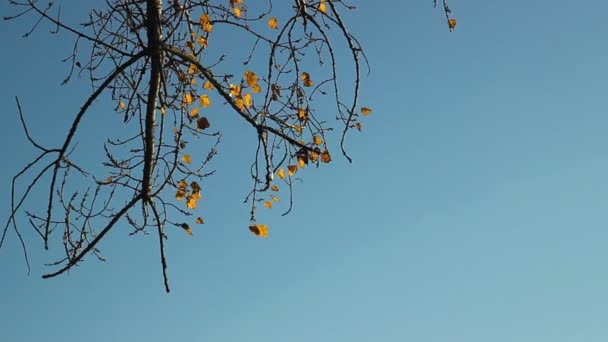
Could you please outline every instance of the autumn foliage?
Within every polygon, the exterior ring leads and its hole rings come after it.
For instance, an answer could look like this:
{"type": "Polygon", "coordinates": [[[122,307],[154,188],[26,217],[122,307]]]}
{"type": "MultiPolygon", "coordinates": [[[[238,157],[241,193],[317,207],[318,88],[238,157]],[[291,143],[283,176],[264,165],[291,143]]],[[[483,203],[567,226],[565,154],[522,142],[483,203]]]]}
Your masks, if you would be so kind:
{"type": "MultiPolygon", "coordinates": [[[[257,146],[251,165],[251,186],[246,197],[251,219],[242,225],[256,236],[267,237],[272,228],[259,221],[259,208],[272,211],[282,206],[282,213],[290,212],[292,205],[293,178],[304,168],[329,164],[340,154],[350,160],[345,148],[346,135],[352,130],[363,131],[362,118],[373,113],[367,103],[360,103],[359,94],[362,71],[367,65],[363,48],[347,28],[343,13],[355,8],[342,1],[325,0],[315,1],[178,0],[116,1],[101,2],[82,25],[69,26],[62,21],[59,8],[48,1],[23,0],[14,2],[16,13],[7,19],[34,17],[34,30],[42,22],[50,23],[59,33],[75,37],[66,84],[74,74],[87,75],[93,87],[58,148],[41,146],[28,133],[24,112],[18,100],[18,109],[27,137],[40,153],[13,178],[12,212],[3,232],[0,248],[10,227],[20,236],[20,213],[41,238],[46,249],[58,244],[65,253],[64,257],[50,262],[55,269],[43,277],[53,277],[73,268],[87,256],[101,257],[99,242],[118,224],[131,226],[131,234],[155,232],[158,236],[165,287],[169,291],[166,260],[164,252],[166,237],[174,232],[192,235],[204,221],[199,209],[205,195],[205,183],[213,180],[210,162],[218,152],[224,130],[218,115],[235,115],[249,125],[256,138],[248,143],[257,146]],[[111,99],[120,118],[114,124],[132,127],[130,136],[109,136],[101,154],[89,156],[105,166],[104,174],[93,174],[79,166],[80,162],[71,158],[80,125],[96,100],[105,97],[111,99]],[[47,206],[39,212],[25,210],[24,204],[35,188],[46,189],[47,206]],[[239,36],[240,63],[226,63],[226,55],[238,53],[227,48],[226,35],[239,36]],[[92,185],[84,193],[69,186],[76,176],[92,185]],[[330,98],[330,107],[317,108],[315,99],[330,98]],[[340,81],[337,66],[349,72],[347,84],[340,81]],[[30,183],[19,183],[29,175],[30,183]]],[[[457,25],[444,0],[444,7],[450,31],[457,25]]]]}

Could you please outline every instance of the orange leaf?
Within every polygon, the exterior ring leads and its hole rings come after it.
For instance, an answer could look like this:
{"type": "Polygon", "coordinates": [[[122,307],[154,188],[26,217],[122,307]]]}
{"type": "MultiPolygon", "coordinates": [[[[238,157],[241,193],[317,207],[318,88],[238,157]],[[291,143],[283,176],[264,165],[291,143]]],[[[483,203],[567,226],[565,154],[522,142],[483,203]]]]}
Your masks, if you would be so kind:
{"type": "Polygon", "coordinates": [[[297,172],[298,168],[296,165],[288,165],[287,167],[288,171],[288,175],[291,176],[297,172]]]}
{"type": "Polygon", "coordinates": [[[277,18],[273,17],[268,20],[268,26],[272,29],[278,29],[278,22],[277,18]]]}
{"type": "Polygon", "coordinates": [[[210,106],[211,105],[211,101],[207,94],[202,94],[200,97],[200,103],[203,108],[206,108],[210,106]]]}

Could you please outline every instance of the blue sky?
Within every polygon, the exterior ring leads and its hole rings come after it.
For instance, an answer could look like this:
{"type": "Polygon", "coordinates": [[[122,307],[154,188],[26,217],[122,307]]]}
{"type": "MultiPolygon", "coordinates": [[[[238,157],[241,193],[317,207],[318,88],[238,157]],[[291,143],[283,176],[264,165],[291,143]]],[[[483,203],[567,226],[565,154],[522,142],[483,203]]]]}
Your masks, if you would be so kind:
{"type": "MultiPolygon", "coordinates": [[[[608,236],[608,174],[606,98],[605,23],[606,3],[571,1],[451,1],[458,27],[450,34],[439,9],[434,10],[430,1],[354,1],[358,8],[346,18],[367,52],[373,70],[362,88],[362,100],[375,111],[364,120],[364,132],[348,138],[353,165],[336,156],[330,167],[303,170],[304,182],[296,188],[294,210],[290,215],[264,214],[271,230],[269,239],[259,240],[247,232],[248,209],[242,202],[249,186],[247,166],[251,158],[242,147],[243,135],[227,132],[216,165],[219,173],[208,181],[202,213],[208,223],[196,229],[193,236],[171,233],[167,248],[172,294],[166,295],[163,290],[155,236],[129,237],[127,228],[113,231],[102,245],[108,263],[89,261],[66,276],[48,280],[39,279],[51,254],[43,253],[29,232],[32,274],[28,277],[14,233],[0,252],[0,341],[192,340],[197,341],[518,341],[551,342],[607,340],[608,236]]],[[[5,160],[0,176],[2,218],[8,215],[10,177],[33,155],[19,127],[13,96],[19,96],[32,124],[33,133],[49,144],[58,140],[82,100],[82,82],[58,88],[67,68],[58,61],[69,53],[70,36],[49,37],[45,26],[28,39],[22,39],[26,21],[0,23],[0,37],[8,51],[0,55],[0,72],[4,79],[0,102],[4,112],[0,138],[5,160]]],[[[109,102],[100,101],[84,128],[92,138],[120,123],[109,102]]],[[[11,9],[4,3],[0,5],[2,16],[11,9]]]]}

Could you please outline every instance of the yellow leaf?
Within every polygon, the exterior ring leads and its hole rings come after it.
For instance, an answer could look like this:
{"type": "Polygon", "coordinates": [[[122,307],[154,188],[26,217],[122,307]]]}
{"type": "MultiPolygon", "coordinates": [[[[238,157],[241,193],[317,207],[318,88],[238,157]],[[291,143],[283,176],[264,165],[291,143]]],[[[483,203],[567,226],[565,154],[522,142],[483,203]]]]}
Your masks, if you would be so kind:
{"type": "Polygon", "coordinates": [[[200,103],[203,108],[206,108],[210,106],[211,104],[210,98],[206,94],[202,94],[200,97],[200,103]]]}
{"type": "Polygon", "coordinates": [[[252,91],[253,93],[257,93],[261,92],[261,88],[258,84],[254,84],[252,87],[252,91]]]}
{"type": "Polygon", "coordinates": [[[207,48],[208,44],[208,43],[206,38],[201,36],[202,37],[199,37],[198,41],[199,45],[203,48],[207,48]]]}
{"type": "Polygon", "coordinates": [[[324,14],[326,14],[327,11],[325,3],[325,0],[321,0],[319,4],[318,10],[324,14]]]}
{"type": "Polygon", "coordinates": [[[240,98],[236,98],[234,102],[237,108],[241,109],[239,110],[244,110],[244,103],[243,99],[239,97],[240,98]]]}
{"type": "Polygon", "coordinates": [[[251,94],[247,93],[243,96],[244,104],[247,108],[251,108],[252,104],[252,98],[251,94]]]}
{"type": "Polygon", "coordinates": [[[257,224],[252,224],[253,225],[249,226],[249,229],[254,235],[262,237],[267,237],[268,235],[268,228],[266,224],[259,225],[257,224]]]}
{"type": "Polygon", "coordinates": [[[193,97],[191,93],[186,93],[183,98],[184,102],[184,103],[189,104],[191,104],[193,101],[193,97]]]}
{"type": "Polygon", "coordinates": [[[288,171],[288,175],[291,176],[297,172],[298,168],[296,165],[288,165],[287,167],[288,171]]]}
{"type": "Polygon", "coordinates": [[[306,72],[302,72],[301,77],[301,78],[303,81],[307,79],[310,79],[310,74],[306,72]]]}
{"type": "Polygon", "coordinates": [[[197,128],[202,130],[206,129],[210,127],[210,124],[207,118],[205,117],[201,117],[201,118],[197,120],[197,128]]]}
{"type": "Polygon", "coordinates": [[[361,112],[364,116],[368,115],[373,111],[370,108],[366,107],[361,107],[361,112]]]}
{"type": "Polygon", "coordinates": [[[280,199],[276,196],[272,195],[270,196],[271,198],[274,202],[278,202],[279,200],[280,199]]]}
{"type": "Polygon", "coordinates": [[[187,207],[191,209],[195,209],[197,206],[195,197],[189,196],[187,198],[186,196],[187,202],[187,207]]]}
{"type": "Polygon", "coordinates": [[[317,152],[318,148],[316,149],[310,153],[310,160],[317,162],[316,161],[318,160],[319,152],[317,152]]]}
{"type": "Polygon", "coordinates": [[[449,21],[448,22],[449,30],[452,31],[454,30],[457,23],[456,19],[452,18],[451,18],[447,20],[449,21]]]}
{"type": "Polygon", "coordinates": [[[164,106],[160,108],[160,111],[163,116],[167,115],[166,114],[166,110],[164,106]]]}
{"type": "Polygon", "coordinates": [[[331,156],[328,151],[329,150],[324,150],[321,154],[321,161],[325,163],[328,163],[332,161],[331,156]]]}
{"type": "Polygon", "coordinates": [[[240,85],[231,84],[230,87],[230,95],[234,97],[236,97],[240,96],[241,92],[241,88],[240,85]]]}
{"type": "Polygon", "coordinates": [[[204,224],[204,220],[200,217],[197,217],[196,222],[198,224],[204,224]]]}
{"type": "Polygon", "coordinates": [[[182,190],[177,190],[175,194],[175,196],[176,200],[180,201],[183,200],[184,197],[186,193],[182,190]]]}
{"type": "Polygon", "coordinates": [[[323,139],[322,138],[318,136],[314,136],[313,139],[314,144],[319,145],[321,145],[323,143],[323,139]]]}
{"type": "Polygon", "coordinates": [[[182,161],[185,163],[191,163],[192,161],[192,159],[190,155],[189,154],[185,154],[182,158],[182,161]]]}
{"type": "Polygon", "coordinates": [[[268,20],[268,26],[272,29],[278,29],[278,22],[277,18],[273,17],[268,20]]]}
{"type": "Polygon", "coordinates": [[[236,6],[234,9],[234,12],[235,16],[240,17],[241,17],[241,9],[237,8],[236,6]]]}
{"type": "Polygon", "coordinates": [[[282,179],[286,178],[285,177],[284,171],[282,168],[277,171],[277,176],[282,179]]]}
{"type": "Polygon", "coordinates": [[[199,113],[199,109],[200,108],[197,107],[193,108],[190,112],[190,117],[194,118],[198,117],[199,113]]]}
{"type": "Polygon", "coordinates": [[[278,186],[274,185],[273,185],[270,187],[272,191],[278,192],[279,190],[278,186]]]}
{"type": "Polygon", "coordinates": [[[263,237],[267,237],[268,235],[268,228],[266,224],[261,224],[263,225],[259,225],[260,236],[263,237]]]}
{"type": "Polygon", "coordinates": [[[306,164],[306,160],[304,158],[300,157],[298,157],[298,163],[300,167],[300,168],[304,168],[306,164]]]}
{"type": "Polygon", "coordinates": [[[211,82],[207,81],[206,81],[203,86],[204,89],[209,90],[213,90],[214,88],[213,84],[211,82]]]}
{"type": "Polygon", "coordinates": [[[264,203],[264,206],[267,208],[272,208],[272,204],[273,206],[272,202],[268,201],[264,203]]]}
{"type": "Polygon", "coordinates": [[[191,63],[188,69],[188,73],[191,74],[193,74],[198,72],[198,69],[196,65],[192,64],[191,63]]]}
{"type": "Polygon", "coordinates": [[[185,190],[187,188],[188,184],[184,179],[183,179],[178,182],[178,188],[181,190],[185,190]]]}
{"type": "Polygon", "coordinates": [[[253,72],[249,70],[244,73],[244,76],[247,84],[251,87],[258,83],[258,79],[257,75],[253,72]]]}
{"type": "Polygon", "coordinates": [[[126,104],[124,102],[120,101],[119,104],[120,109],[124,110],[126,108],[126,104]]]}
{"type": "Polygon", "coordinates": [[[302,122],[306,122],[308,118],[308,113],[306,109],[300,108],[298,112],[298,119],[302,122]]]}
{"type": "Polygon", "coordinates": [[[210,18],[208,14],[204,14],[200,16],[200,24],[203,30],[204,31],[209,33],[210,32],[213,30],[213,26],[211,23],[211,22],[210,18]]]}
{"type": "Polygon", "coordinates": [[[195,200],[201,200],[202,198],[202,194],[201,196],[200,191],[195,191],[194,193],[193,191],[192,198],[195,200]]]}
{"type": "Polygon", "coordinates": [[[306,87],[310,87],[314,85],[314,83],[311,79],[307,79],[303,81],[303,85],[306,87]]]}

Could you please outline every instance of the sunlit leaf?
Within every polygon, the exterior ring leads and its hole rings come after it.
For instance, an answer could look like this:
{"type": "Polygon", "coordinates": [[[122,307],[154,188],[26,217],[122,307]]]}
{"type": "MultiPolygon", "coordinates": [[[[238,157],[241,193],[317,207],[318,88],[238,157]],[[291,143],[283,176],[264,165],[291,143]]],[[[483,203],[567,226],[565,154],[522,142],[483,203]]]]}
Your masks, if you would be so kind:
{"type": "Polygon", "coordinates": [[[201,47],[203,48],[207,48],[208,44],[207,38],[201,36],[201,37],[198,38],[198,42],[201,47]]]}
{"type": "Polygon", "coordinates": [[[190,74],[194,74],[198,72],[198,69],[196,65],[192,64],[191,63],[188,69],[188,73],[190,74]]]}
{"type": "Polygon", "coordinates": [[[259,225],[257,224],[251,224],[253,225],[249,226],[249,230],[255,235],[261,237],[267,237],[268,235],[268,228],[266,224],[259,225]]]}
{"type": "Polygon", "coordinates": [[[184,102],[184,103],[189,104],[191,104],[193,101],[193,97],[191,93],[186,93],[183,98],[184,102]]]}
{"type": "Polygon", "coordinates": [[[195,200],[201,200],[202,198],[202,194],[201,196],[200,191],[194,191],[192,195],[192,198],[195,200]]]}
{"type": "Polygon", "coordinates": [[[268,201],[267,200],[264,204],[264,207],[268,208],[272,208],[272,204],[273,206],[272,202],[268,201]]]}
{"type": "Polygon", "coordinates": [[[261,88],[258,84],[254,84],[252,87],[252,92],[255,93],[259,93],[261,92],[261,88]]]}
{"type": "Polygon", "coordinates": [[[251,87],[256,84],[258,83],[258,78],[256,74],[252,71],[249,70],[244,73],[244,76],[247,84],[251,87]]]}
{"type": "Polygon", "coordinates": [[[304,168],[306,164],[306,160],[302,157],[298,157],[297,160],[298,158],[298,163],[300,167],[300,168],[304,168]]]}
{"type": "Polygon", "coordinates": [[[449,19],[448,20],[448,26],[450,31],[453,31],[455,28],[457,23],[456,19],[452,18],[451,18],[449,19]]]}
{"type": "Polygon", "coordinates": [[[211,105],[211,101],[207,94],[202,94],[200,97],[200,103],[203,108],[206,108],[210,106],[211,105]]]}
{"type": "Polygon", "coordinates": [[[185,195],[186,195],[185,191],[181,190],[177,190],[175,194],[175,196],[176,200],[181,201],[182,201],[185,195]]]}
{"type": "Polygon", "coordinates": [[[251,94],[247,93],[243,96],[244,105],[248,108],[251,108],[252,104],[252,98],[251,94]]]}
{"type": "Polygon", "coordinates": [[[274,185],[273,185],[269,188],[273,191],[278,192],[279,190],[278,186],[274,185]]]}
{"type": "Polygon", "coordinates": [[[319,136],[314,136],[313,139],[314,144],[317,145],[321,145],[323,143],[323,139],[319,136]]]}
{"type": "Polygon", "coordinates": [[[319,156],[319,152],[315,150],[311,152],[309,157],[310,159],[311,160],[316,162],[317,161],[319,156]]]}
{"type": "Polygon", "coordinates": [[[244,111],[244,101],[243,99],[239,97],[234,100],[234,103],[237,108],[242,111],[243,109],[244,111]]]}
{"type": "Polygon", "coordinates": [[[240,85],[230,84],[230,95],[234,97],[236,97],[240,96],[241,93],[241,89],[240,85]]]}
{"type": "Polygon", "coordinates": [[[214,88],[213,84],[209,81],[207,81],[203,84],[203,88],[207,90],[213,90],[214,88]]]}
{"type": "Polygon", "coordinates": [[[270,196],[273,201],[275,202],[279,202],[279,198],[276,196],[272,195],[270,196]]]}
{"type": "Polygon", "coordinates": [[[286,178],[285,177],[284,171],[281,167],[277,172],[277,176],[282,179],[286,178]]]}
{"type": "Polygon", "coordinates": [[[191,209],[195,209],[197,207],[196,198],[195,198],[191,196],[187,196],[186,198],[187,202],[187,207],[191,209]]]}
{"type": "Polygon", "coordinates": [[[190,155],[188,154],[186,154],[181,158],[184,163],[191,163],[192,161],[192,159],[190,155]]]}
{"type": "Polygon", "coordinates": [[[198,107],[194,107],[190,112],[190,117],[194,118],[198,117],[199,113],[199,109],[198,107]]]}
{"type": "Polygon", "coordinates": [[[307,121],[308,117],[308,113],[307,109],[301,108],[300,108],[298,112],[298,118],[300,121],[305,123],[307,121]]]}
{"type": "Polygon", "coordinates": [[[369,115],[372,111],[370,108],[366,107],[361,107],[361,113],[365,116],[369,115]]]}
{"type": "Polygon", "coordinates": [[[319,5],[318,10],[324,14],[326,14],[327,10],[326,7],[325,0],[320,0],[320,1],[319,5]]]}
{"type": "Polygon", "coordinates": [[[183,179],[178,182],[178,187],[180,190],[184,190],[188,187],[188,183],[183,179]]]}
{"type": "Polygon", "coordinates": [[[288,175],[291,176],[297,172],[298,168],[296,165],[288,165],[287,167],[288,171],[288,175]]]}
{"type": "Polygon", "coordinates": [[[233,9],[234,11],[235,16],[240,17],[241,17],[241,9],[237,7],[236,7],[233,9]]]}
{"type": "Polygon", "coordinates": [[[204,31],[210,33],[208,32],[212,32],[213,28],[210,18],[208,14],[204,14],[200,16],[200,24],[203,30],[204,31]]]}
{"type": "Polygon", "coordinates": [[[278,29],[278,21],[276,17],[273,17],[268,20],[268,26],[272,29],[278,29]]]}
{"type": "Polygon", "coordinates": [[[321,161],[325,163],[327,163],[331,162],[332,159],[330,154],[329,154],[328,150],[324,150],[321,154],[321,161]]]}
{"type": "Polygon", "coordinates": [[[120,101],[119,104],[119,108],[123,110],[126,108],[126,104],[122,101],[120,101]]]}
{"type": "Polygon", "coordinates": [[[160,108],[160,111],[163,116],[167,115],[166,114],[166,110],[164,106],[160,108]]]}

